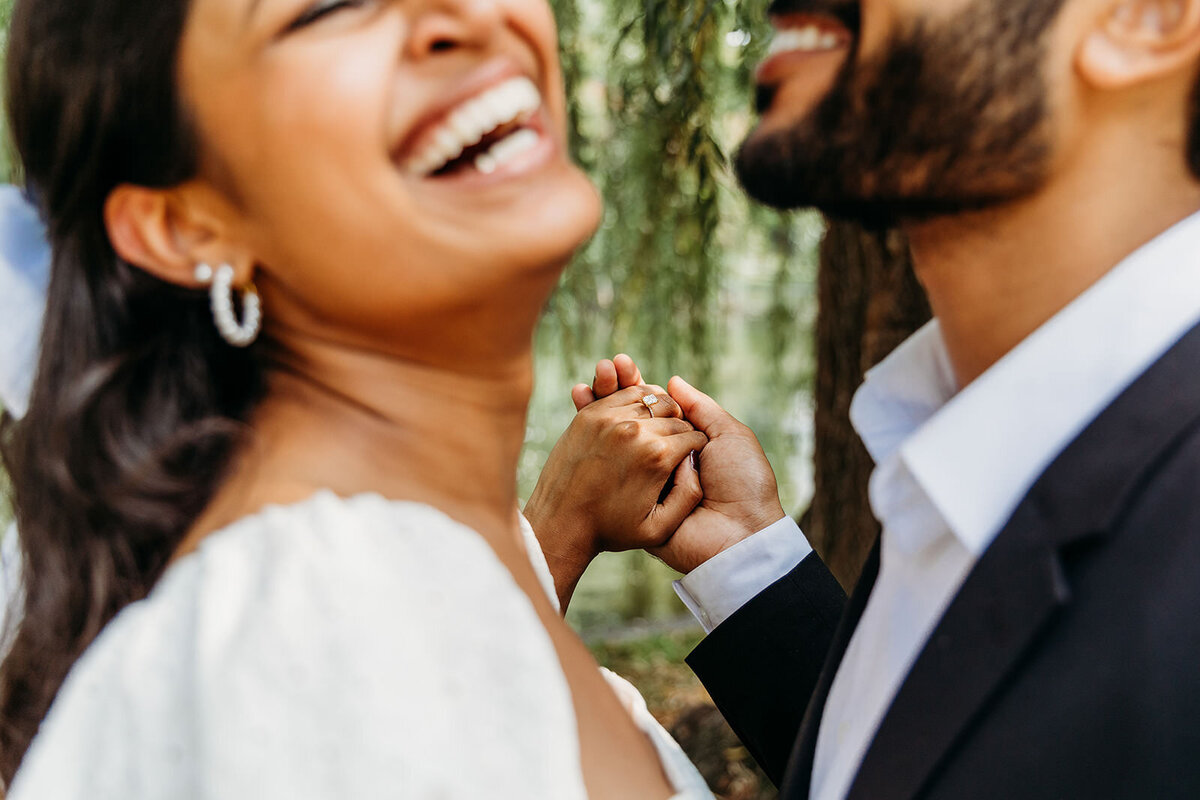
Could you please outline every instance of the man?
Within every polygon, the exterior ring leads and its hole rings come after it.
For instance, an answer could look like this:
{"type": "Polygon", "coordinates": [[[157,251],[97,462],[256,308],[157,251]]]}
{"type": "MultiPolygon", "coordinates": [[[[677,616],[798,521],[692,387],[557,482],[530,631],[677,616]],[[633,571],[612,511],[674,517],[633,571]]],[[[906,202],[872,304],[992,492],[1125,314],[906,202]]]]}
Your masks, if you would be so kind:
{"type": "MultiPolygon", "coordinates": [[[[685,574],[679,593],[711,632],[689,660],[724,714],[788,799],[1200,797],[1200,215],[1200,0],[777,0],[771,11],[778,42],[758,75],[763,118],[739,154],[739,174],[751,195],[780,207],[816,206],[834,214],[903,225],[937,319],[872,373],[854,401],[853,421],[877,462],[870,495],[884,533],[849,601],[779,505],[774,486],[754,437],[707,397],[676,378],[668,388],[689,420],[711,438],[699,461],[704,503],[657,554],[685,574]]],[[[629,383],[636,369],[625,361],[597,380],[596,396],[629,383]]],[[[592,390],[578,387],[576,403],[591,401],[592,390]]]]}

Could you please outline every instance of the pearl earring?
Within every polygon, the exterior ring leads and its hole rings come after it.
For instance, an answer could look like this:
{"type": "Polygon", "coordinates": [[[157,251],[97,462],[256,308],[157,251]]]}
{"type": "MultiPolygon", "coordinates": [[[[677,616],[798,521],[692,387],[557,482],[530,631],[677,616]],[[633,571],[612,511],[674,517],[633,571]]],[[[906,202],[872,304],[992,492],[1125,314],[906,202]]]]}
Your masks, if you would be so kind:
{"type": "Polygon", "coordinates": [[[233,291],[234,269],[227,264],[219,266],[215,271],[207,264],[199,264],[194,271],[197,282],[210,286],[211,308],[216,328],[226,342],[235,347],[244,348],[255,342],[261,330],[262,322],[261,300],[253,284],[249,284],[243,291],[241,300],[243,319],[240,323],[234,310],[233,291]]]}

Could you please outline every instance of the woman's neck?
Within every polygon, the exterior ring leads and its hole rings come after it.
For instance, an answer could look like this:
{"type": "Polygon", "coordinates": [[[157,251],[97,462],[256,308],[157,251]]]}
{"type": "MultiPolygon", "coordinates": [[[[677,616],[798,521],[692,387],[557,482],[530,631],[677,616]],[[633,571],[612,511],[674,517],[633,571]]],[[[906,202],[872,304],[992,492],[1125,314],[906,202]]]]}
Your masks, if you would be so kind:
{"type": "Polygon", "coordinates": [[[370,492],[392,499],[427,503],[482,533],[512,530],[517,502],[516,468],[524,440],[527,408],[533,381],[531,347],[506,358],[491,357],[467,369],[432,366],[400,358],[323,343],[306,342],[295,347],[270,372],[268,395],[254,417],[252,441],[239,457],[234,472],[193,534],[202,536],[268,504],[298,502],[325,488],[345,497],[370,492]]]}

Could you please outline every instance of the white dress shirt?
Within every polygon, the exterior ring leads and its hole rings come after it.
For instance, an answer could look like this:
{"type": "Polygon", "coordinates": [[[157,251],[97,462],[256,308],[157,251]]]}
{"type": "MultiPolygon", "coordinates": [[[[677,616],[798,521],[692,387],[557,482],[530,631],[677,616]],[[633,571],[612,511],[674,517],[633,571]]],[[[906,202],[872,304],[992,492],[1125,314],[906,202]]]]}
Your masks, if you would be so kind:
{"type": "MultiPolygon", "coordinates": [[[[964,390],[958,392],[937,321],[923,328],[871,373],[854,399],[852,421],[877,464],[869,485],[872,509],[883,525],[880,571],[873,591],[833,683],[819,733],[811,786],[813,800],[838,800],[845,797],[885,713],[931,633],[975,565],[1044,470],[1096,417],[1200,320],[1200,214],[1182,222],[1133,254],[964,390]]],[[[709,631],[806,557],[811,549],[796,527],[785,520],[718,556],[675,584],[677,591],[709,631]]]]}

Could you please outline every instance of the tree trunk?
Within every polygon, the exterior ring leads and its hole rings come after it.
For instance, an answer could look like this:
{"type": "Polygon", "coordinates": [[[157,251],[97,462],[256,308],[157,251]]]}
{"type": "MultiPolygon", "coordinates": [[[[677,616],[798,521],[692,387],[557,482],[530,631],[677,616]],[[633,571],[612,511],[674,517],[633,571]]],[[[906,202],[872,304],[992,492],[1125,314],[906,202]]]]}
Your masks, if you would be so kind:
{"type": "Polygon", "coordinates": [[[930,318],[928,302],[912,271],[908,245],[897,231],[869,231],[848,222],[831,222],[821,248],[817,334],[818,361],[816,386],[815,449],[815,495],[804,521],[804,530],[817,551],[846,590],[851,591],[881,530],[868,505],[868,482],[874,464],[850,423],[849,406],[866,373],[930,318]]]}

